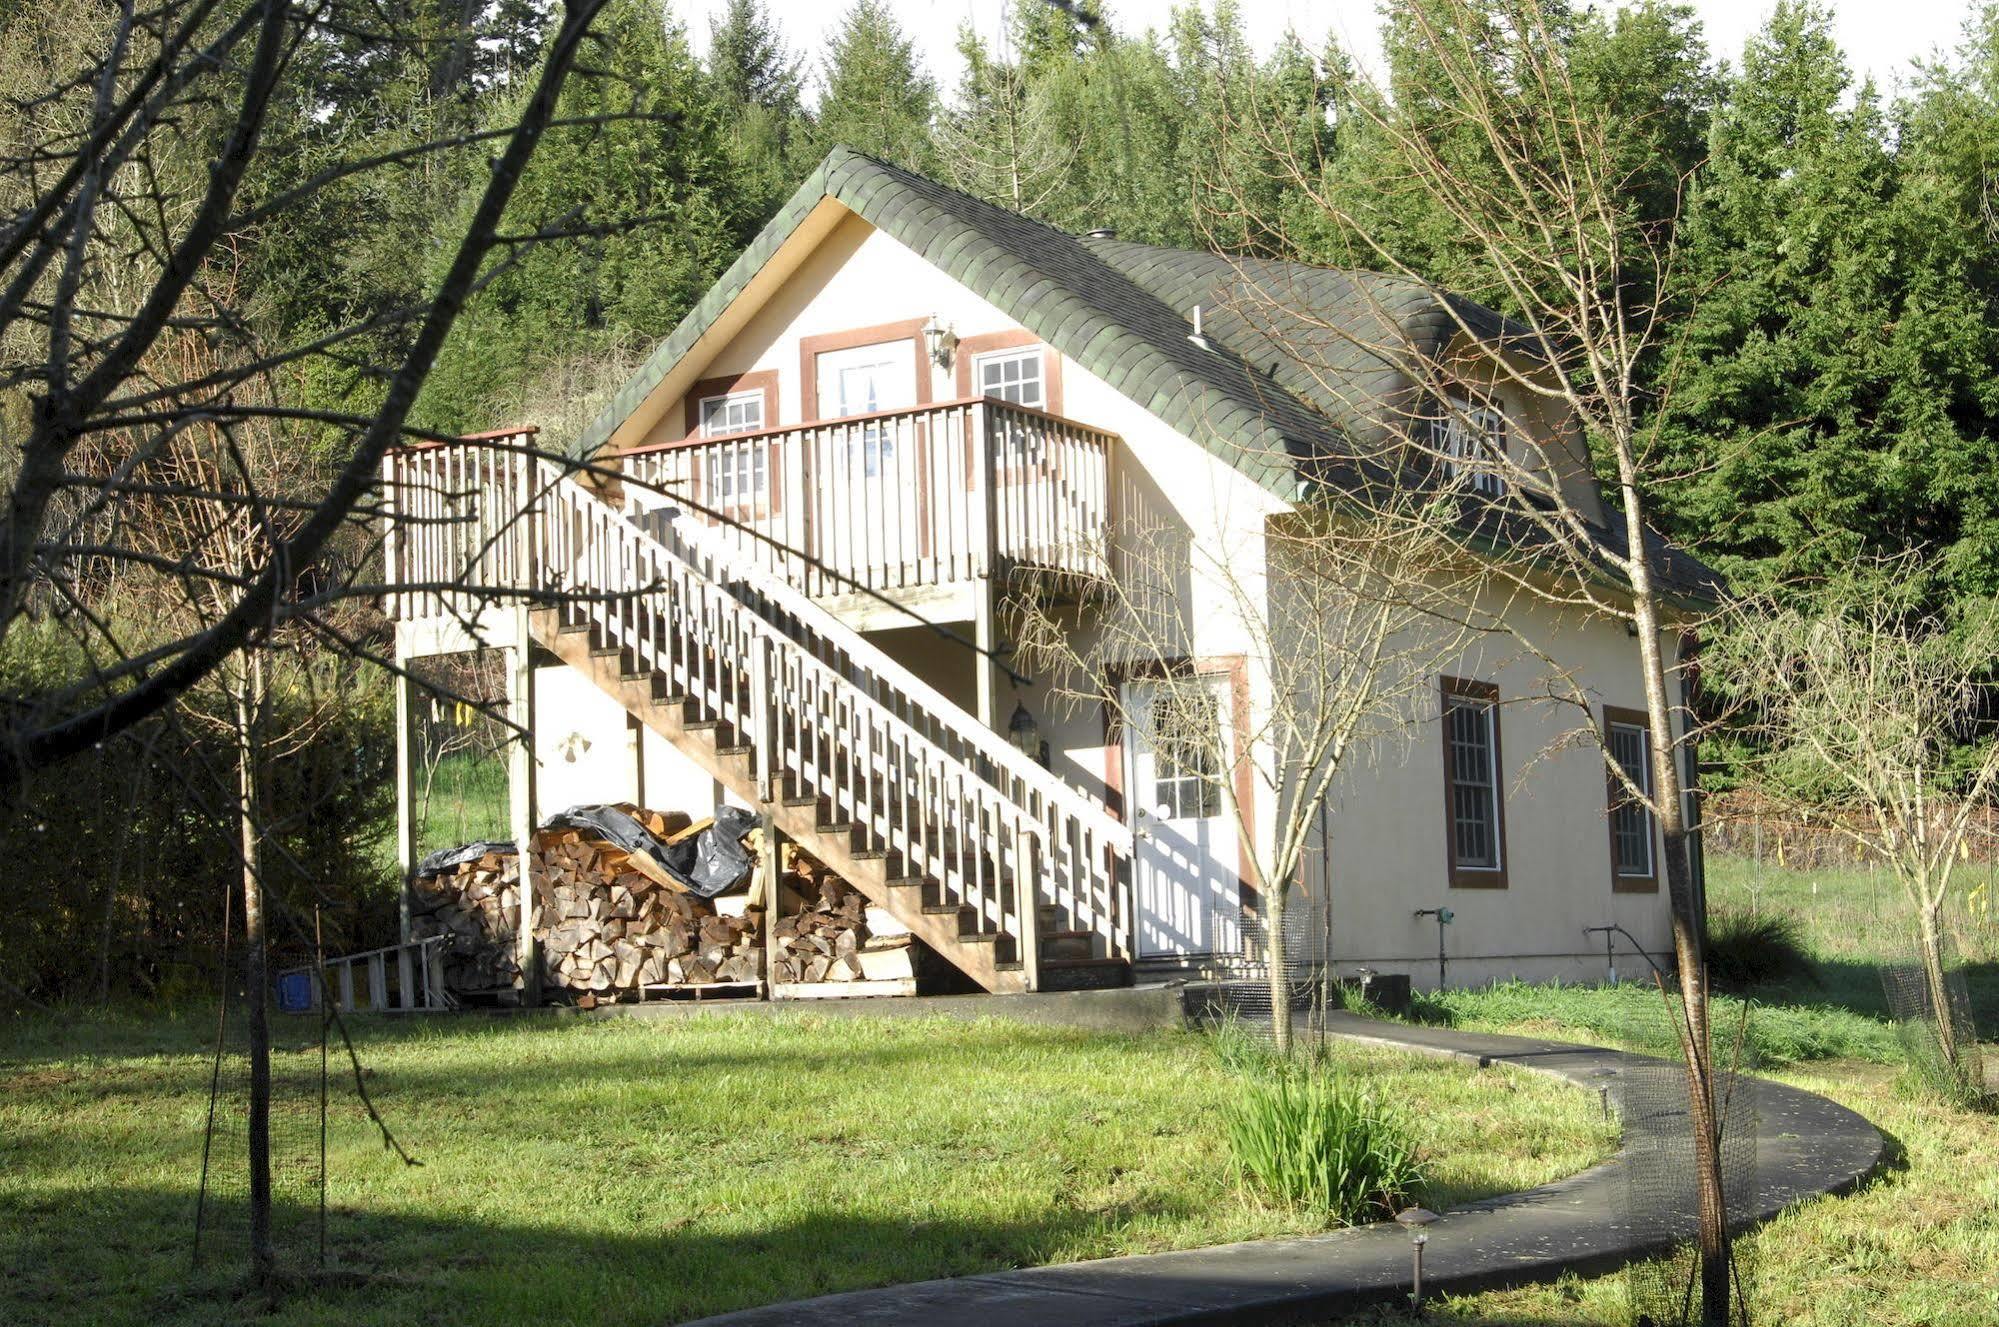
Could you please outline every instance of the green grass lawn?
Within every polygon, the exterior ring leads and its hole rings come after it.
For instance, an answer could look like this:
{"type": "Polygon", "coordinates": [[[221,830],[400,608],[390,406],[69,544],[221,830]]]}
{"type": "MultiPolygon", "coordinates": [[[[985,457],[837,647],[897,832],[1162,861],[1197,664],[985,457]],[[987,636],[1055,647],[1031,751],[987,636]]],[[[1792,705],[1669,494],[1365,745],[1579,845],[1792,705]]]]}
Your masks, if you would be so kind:
{"type": "MultiPolygon", "coordinates": [[[[0,1027],[0,1322],[49,1324],[194,1323],[661,1323],[785,1298],[976,1271],[1295,1233],[1308,1224],[1245,1193],[1232,1177],[1219,1125],[1220,1105],[1239,1084],[1194,1033],[1123,1037],[986,1020],[790,1019],[724,1014],[653,1020],[513,1019],[364,1024],[360,1048],[374,1098],[421,1168],[405,1167],[383,1149],[350,1091],[335,1090],[330,1142],[330,1238],[335,1276],[297,1287],[272,1310],[241,1297],[240,1126],[223,1152],[221,1264],[190,1274],[188,1248],[208,1079],[205,1020],[23,1021],[0,1027]]],[[[1333,1065],[1392,1097],[1422,1103],[1411,1115],[1442,1206],[1541,1182],[1591,1165],[1614,1145],[1591,1096],[1525,1075],[1348,1046],[1333,1065]]],[[[304,1100],[278,1121],[282,1231],[294,1245],[309,1234],[285,1158],[316,1144],[316,1105],[304,1100]]],[[[281,1054],[279,1074],[316,1067],[316,1051],[281,1054]]]]}
{"type": "MultiPolygon", "coordinates": [[[[1772,1077],[1830,1097],[1865,1115],[1890,1137],[1894,1166],[1854,1196],[1803,1203],[1756,1233],[1746,1245],[1755,1320],[1790,1327],[1984,1327],[1999,1321],[1999,1115],[1956,1109],[1914,1094],[1900,1078],[1898,1044],[1888,1023],[1877,963],[1900,952],[1898,901],[1891,883],[1863,871],[1789,872],[1724,858],[1710,861],[1709,897],[1716,906],[1778,910],[1796,916],[1817,958],[1821,979],[1748,992],[1751,1042],[1772,1077]]],[[[1615,990],[1504,985],[1483,991],[1456,991],[1425,1001],[1419,1013],[1460,1026],[1575,1038],[1656,1051],[1667,1043],[1666,1025],[1656,993],[1634,986],[1615,990]]],[[[1454,1299],[1435,1306],[1437,1318],[1489,1327],[1627,1323],[1624,1278],[1612,1276],[1454,1299]]],[[[1999,1026],[1999,968],[1986,935],[1973,931],[1965,972],[1982,1032],[1989,1040],[1999,1026]]],[[[1743,1002],[1719,1000],[1715,1027],[1733,1028],[1743,1002]]],[[[1987,1068],[1999,1071],[1999,1046],[1987,1045],[1987,1068]]]]}
{"type": "MultiPolygon", "coordinates": [[[[430,796],[418,829],[419,850],[424,854],[482,839],[504,840],[511,838],[507,761],[480,751],[461,751],[442,758],[430,786],[430,796]]],[[[389,827],[389,839],[393,845],[393,826],[389,827]]]]}

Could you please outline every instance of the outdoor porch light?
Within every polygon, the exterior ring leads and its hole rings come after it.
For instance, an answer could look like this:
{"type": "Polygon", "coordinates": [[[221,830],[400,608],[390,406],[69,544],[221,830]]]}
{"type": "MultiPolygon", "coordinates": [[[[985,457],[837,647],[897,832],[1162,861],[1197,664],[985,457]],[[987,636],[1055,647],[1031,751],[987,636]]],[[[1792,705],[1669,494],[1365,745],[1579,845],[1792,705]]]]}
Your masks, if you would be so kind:
{"type": "Polygon", "coordinates": [[[1045,748],[1036,719],[1023,703],[1018,702],[1008,722],[1007,731],[1010,744],[1023,754],[1038,762],[1045,763],[1045,748]]]}
{"type": "Polygon", "coordinates": [[[959,339],[953,327],[941,323],[934,313],[924,330],[930,356],[940,369],[949,370],[952,366],[959,339]]]}
{"type": "Polygon", "coordinates": [[[1396,1214],[1395,1221],[1411,1232],[1413,1253],[1412,1289],[1410,1299],[1412,1308],[1420,1308],[1422,1296],[1422,1272],[1424,1248],[1428,1239],[1426,1227],[1439,1219],[1438,1215],[1420,1207],[1411,1206],[1396,1214]]]}

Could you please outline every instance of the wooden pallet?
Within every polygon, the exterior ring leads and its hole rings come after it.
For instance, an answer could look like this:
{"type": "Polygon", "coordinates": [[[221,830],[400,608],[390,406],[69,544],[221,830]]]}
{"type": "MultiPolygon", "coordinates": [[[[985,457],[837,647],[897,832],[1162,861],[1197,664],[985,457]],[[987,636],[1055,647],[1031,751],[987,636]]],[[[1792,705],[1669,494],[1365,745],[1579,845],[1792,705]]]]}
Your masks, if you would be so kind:
{"type": "Polygon", "coordinates": [[[661,984],[642,986],[638,992],[641,1004],[650,1000],[687,1001],[694,1002],[757,999],[763,998],[765,983],[761,980],[688,984],[661,984]]]}
{"type": "Polygon", "coordinates": [[[916,994],[916,983],[914,977],[876,980],[862,980],[841,982],[775,983],[770,990],[773,1000],[912,996],[916,994]]]}

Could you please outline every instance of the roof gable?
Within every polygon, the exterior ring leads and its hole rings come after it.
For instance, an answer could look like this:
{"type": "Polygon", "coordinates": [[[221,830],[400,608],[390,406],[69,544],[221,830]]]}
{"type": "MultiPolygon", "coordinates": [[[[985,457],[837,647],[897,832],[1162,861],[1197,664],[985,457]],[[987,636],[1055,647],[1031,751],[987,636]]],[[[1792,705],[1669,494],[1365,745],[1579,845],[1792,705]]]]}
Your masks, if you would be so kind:
{"type": "Polygon", "coordinates": [[[1295,462],[1337,450],[1337,431],[1329,420],[1221,340],[1192,341],[1186,316],[1107,261],[1074,236],[844,148],[836,147],[572,445],[578,455],[596,452],[656,391],[827,199],[841,204],[980,296],[1063,355],[1287,501],[1299,493],[1295,462]]]}

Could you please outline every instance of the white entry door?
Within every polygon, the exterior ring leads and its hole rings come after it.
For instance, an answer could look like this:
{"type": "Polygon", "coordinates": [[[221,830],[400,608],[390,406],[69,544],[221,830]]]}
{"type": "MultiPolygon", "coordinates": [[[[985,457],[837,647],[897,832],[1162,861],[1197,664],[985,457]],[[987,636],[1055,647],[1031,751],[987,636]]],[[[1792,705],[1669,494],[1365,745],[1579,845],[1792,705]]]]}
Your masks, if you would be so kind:
{"type": "MultiPolygon", "coordinates": [[[[921,554],[920,501],[914,480],[918,472],[913,422],[907,415],[853,425],[819,436],[812,459],[815,476],[814,536],[816,553],[831,569],[873,584],[894,583],[895,573],[921,554]]],[[[829,420],[905,409],[916,404],[916,342],[903,339],[818,354],[815,368],[820,416],[829,420]]]]}
{"type": "Polygon", "coordinates": [[[1239,946],[1240,900],[1238,835],[1219,786],[1223,753],[1233,749],[1226,676],[1127,683],[1124,688],[1129,799],[1137,839],[1134,873],[1138,958],[1194,956],[1234,952],[1239,946]]]}

